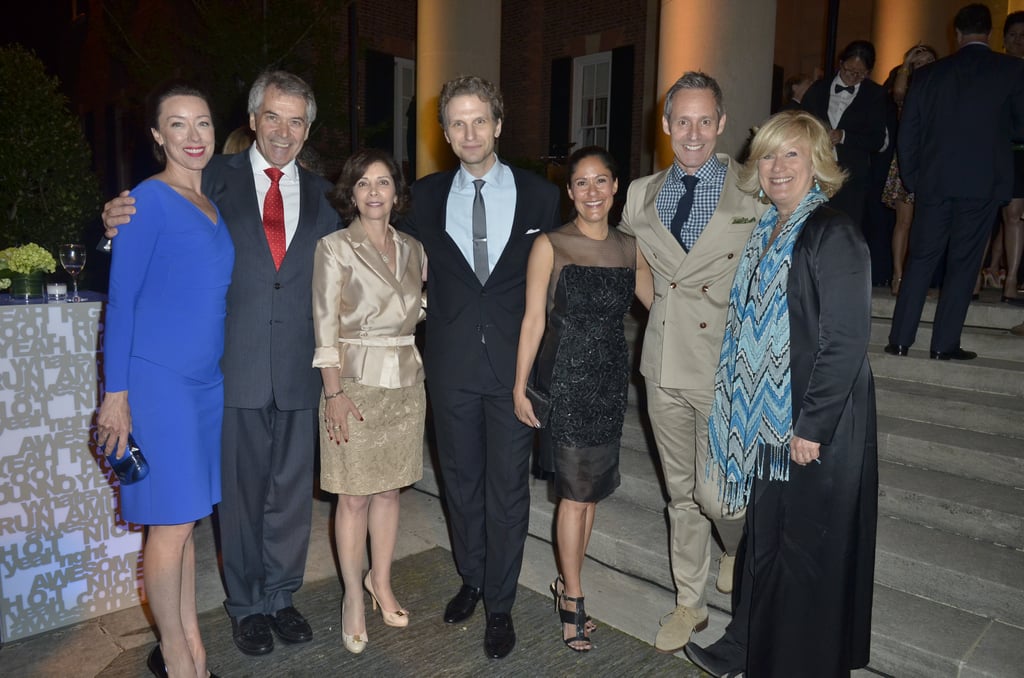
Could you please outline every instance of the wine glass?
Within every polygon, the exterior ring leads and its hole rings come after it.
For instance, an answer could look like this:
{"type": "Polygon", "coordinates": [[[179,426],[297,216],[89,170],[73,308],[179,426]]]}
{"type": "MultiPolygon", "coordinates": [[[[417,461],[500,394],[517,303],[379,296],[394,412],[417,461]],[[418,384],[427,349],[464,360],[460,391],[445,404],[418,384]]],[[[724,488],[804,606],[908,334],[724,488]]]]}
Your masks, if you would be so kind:
{"type": "Polygon", "coordinates": [[[86,249],[84,245],[79,243],[61,245],[59,249],[59,258],[62,266],[65,270],[73,278],[73,294],[69,297],[68,301],[73,302],[79,302],[83,299],[79,296],[77,279],[79,275],[84,267],[86,260],[86,249]]]}

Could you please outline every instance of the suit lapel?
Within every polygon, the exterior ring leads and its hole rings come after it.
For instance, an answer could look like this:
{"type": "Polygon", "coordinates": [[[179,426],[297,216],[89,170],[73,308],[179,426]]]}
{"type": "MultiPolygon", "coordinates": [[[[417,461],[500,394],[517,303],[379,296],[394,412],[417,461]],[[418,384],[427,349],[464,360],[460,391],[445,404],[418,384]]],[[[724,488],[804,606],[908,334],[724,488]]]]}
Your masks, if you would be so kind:
{"type": "Polygon", "coordinates": [[[259,254],[260,266],[273,268],[273,260],[265,234],[256,191],[253,170],[248,151],[232,156],[227,162],[221,189],[225,201],[232,204],[230,212],[240,216],[228,224],[237,248],[246,247],[259,254]]]}
{"type": "Polygon", "coordinates": [[[687,254],[680,243],[673,237],[669,229],[661,220],[656,203],[659,194],[668,178],[671,167],[662,172],[647,184],[642,208],[643,212],[642,222],[649,225],[651,238],[655,241],[656,245],[655,249],[660,253],[661,257],[666,263],[666,268],[675,271],[679,269],[685,261],[687,254]]]}
{"type": "MultiPolygon", "coordinates": [[[[282,270],[289,265],[289,261],[306,260],[301,253],[310,245],[308,241],[318,239],[315,227],[320,207],[320,197],[317,192],[316,183],[304,176],[304,170],[296,165],[299,178],[300,209],[296,228],[281,265],[282,270]],[[289,255],[294,250],[295,254],[289,259],[289,255]]],[[[269,254],[269,244],[267,250],[269,254]]]]}
{"type": "MultiPolygon", "coordinates": [[[[408,248],[400,238],[396,239],[396,273],[392,273],[370,240],[365,228],[357,216],[345,231],[352,246],[355,256],[361,261],[385,284],[397,291],[401,299],[401,291],[400,278],[404,275],[409,256],[408,248]]],[[[394,233],[389,229],[387,237],[394,238],[394,233]]]]}
{"type": "Polygon", "coordinates": [[[447,216],[447,203],[451,188],[458,170],[452,170],[442,184],[444,188],[442,194],[438,196],[435,217],[432,221],[438,225],[438,231],[435,235],[439,246],[445,249],[445,257],[449,263],[468,284],[480,285],[479,279],[462,252],[446,230],[447,216]]]}

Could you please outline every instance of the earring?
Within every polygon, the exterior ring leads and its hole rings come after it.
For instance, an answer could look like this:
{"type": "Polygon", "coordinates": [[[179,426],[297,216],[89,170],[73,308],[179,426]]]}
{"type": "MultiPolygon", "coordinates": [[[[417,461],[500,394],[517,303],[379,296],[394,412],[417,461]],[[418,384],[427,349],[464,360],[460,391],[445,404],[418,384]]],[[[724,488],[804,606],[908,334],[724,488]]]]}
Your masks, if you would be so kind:
{"type": "Polygon", "coordinates": [[[817,178],[815,176],[814,183],[814,187],[816,191],[820,191],[821,189],[820,185],[817,178]]]}
{"type": "Polygon", "coordinates": [[[758,195],[758,199],[762,201],[765,199],[765,194],[763,188],[759,190],[758,195]]]}

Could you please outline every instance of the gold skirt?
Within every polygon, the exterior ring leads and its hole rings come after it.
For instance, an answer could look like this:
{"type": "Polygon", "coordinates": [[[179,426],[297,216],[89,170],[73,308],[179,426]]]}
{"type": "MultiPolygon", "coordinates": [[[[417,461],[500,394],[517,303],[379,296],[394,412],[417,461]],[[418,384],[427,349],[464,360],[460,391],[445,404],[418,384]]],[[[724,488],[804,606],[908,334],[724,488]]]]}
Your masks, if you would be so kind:
{"type": "Polygon", "coordinates": [[[369,495],[410,485],[420,480],[423,474],[424,436],[426,405],[423,384],[394,389],[369,386],[345,379],[342,384],[346,395],[352,400],[363,416],[363,422],[349,416],[349,440],[338,443],[330,439],[324,420],[325,399],[321,396],[319,411],[319,427],[322,489],[336,494],[369,495]]]}

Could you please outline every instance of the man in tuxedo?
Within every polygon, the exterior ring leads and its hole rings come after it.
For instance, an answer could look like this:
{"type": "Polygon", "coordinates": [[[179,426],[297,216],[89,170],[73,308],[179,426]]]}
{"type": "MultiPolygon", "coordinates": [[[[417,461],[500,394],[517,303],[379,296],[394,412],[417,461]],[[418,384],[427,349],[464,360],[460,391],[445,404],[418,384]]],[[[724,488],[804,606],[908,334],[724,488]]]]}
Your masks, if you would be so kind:
{"type": "Polygon", "coordinates": [[[512,394],[519,331],[524,309],[527,259],[536,234],[559,225],[559,194],[557,188],[538,175],[503,164],[493,150],[503,125],[503,101],[498,88],[481,77],[467,76],[448,81],[441,90],[438,111],[445,137],[460,162],[458,169],[429,175],[412,184],[412,204],[402,228],[423,242],[429,263],[424,359],[455,561],[464,584],[443,613],[446,623],[457,623],[469,617],[482,597],[487,613],[484,650],[492,659],[506,656],[516,643],[511,614],[528,526],[530,496],[528,481],[534,431],[514,417],[512,394]]]}
{"type": "Polygon", "coordinates": [[[666,92],[662,131],[670,136],[675,161],[669,168],[630,183],[620,228],[635,237],[654,274],[655,296],[646,327],[640,369],[646,381],[647,405],[667,487],[671,561],[678,605],[663,621],[655,642],[657,650],[674,653],[683,648],[693,631],[707,624],[705,586],[710,566],[711,527],[714,522],[724,549],[716,586],[723,592],[732,592],[734,560],[743,529],[743,512],[728,514],[720,500],[715,472],[708,473],[708,420],[714,395],[714,379],[725,328],[730,291],[740,255],[765,206],[738,188],[737,164],[726,155],[713,152],[727,121],[720,85],[706,73],[687,72],[666,92]]]}
{"type": "MultiPolygon", "coordinates": [[[[250,90],[248,109],[255,142],[246,152],[213,158],[203,173],[203,191],[217,206],[226,223],[235,248],[235,266],[228,291],[223,364],[225,405],[222,445],[222,501],[217,510],[224,580],[227,592],[226,609],[232,621],[233,640],[241,652],[258,656],[273,651],[275,635],[286,643],[310,642],[313,630],[291,601],[303,580],[311,523],[316,420],[321,381],[311,362],[315,346],[312,323],[312,264],[316,241],[341,226],[337,213],[325,198],[332,185],[295,163],[317,112],[312,89],[298,77],[280,70],[261,74],[250,90]]],[[[134,214],[133,198],[121,196],[106,204],[103,216],[109,237],[134,214]]]]}
{"type": "Polygon", "coordinates": [[[831,200],[831,205],[851,217],[856,224],[862,225],[866,199],[870,182],[872,155],[882,150],[887,141],[886,127],[887,97],[885,89],[868,78],[875,62],[875,50],[870,42],[859,40],[850,43],[839,55],[839,70],[832,79],[821,79],[812,84],[802,100],[802,108],[816,116],[829,129],[839,165],[848,172],[848,178],[841,189],[831,200]]]}
{"type": "Polygon", "coordinates": [[[953,20],[959,49],[953,54],[915,71],[914,82],[904,102],[898,139],[898,156],[902,179],[908,191],[915,193],[915,208],[908,257],[885,352],[903,357],[914,342],[930,279],[944,255],[946,270],[933,322],[930,358],[942,360],[970,360],[978,354],[960,348],[961,333],[984,252],[999,206],[1012,199],[1014,170],[1011,141],[1020,139],[1024,130],[1024,60],[993,52],[988,45],[992,26],[990,10],[983,4],[971,4],[961,9],[953,20]]]}

